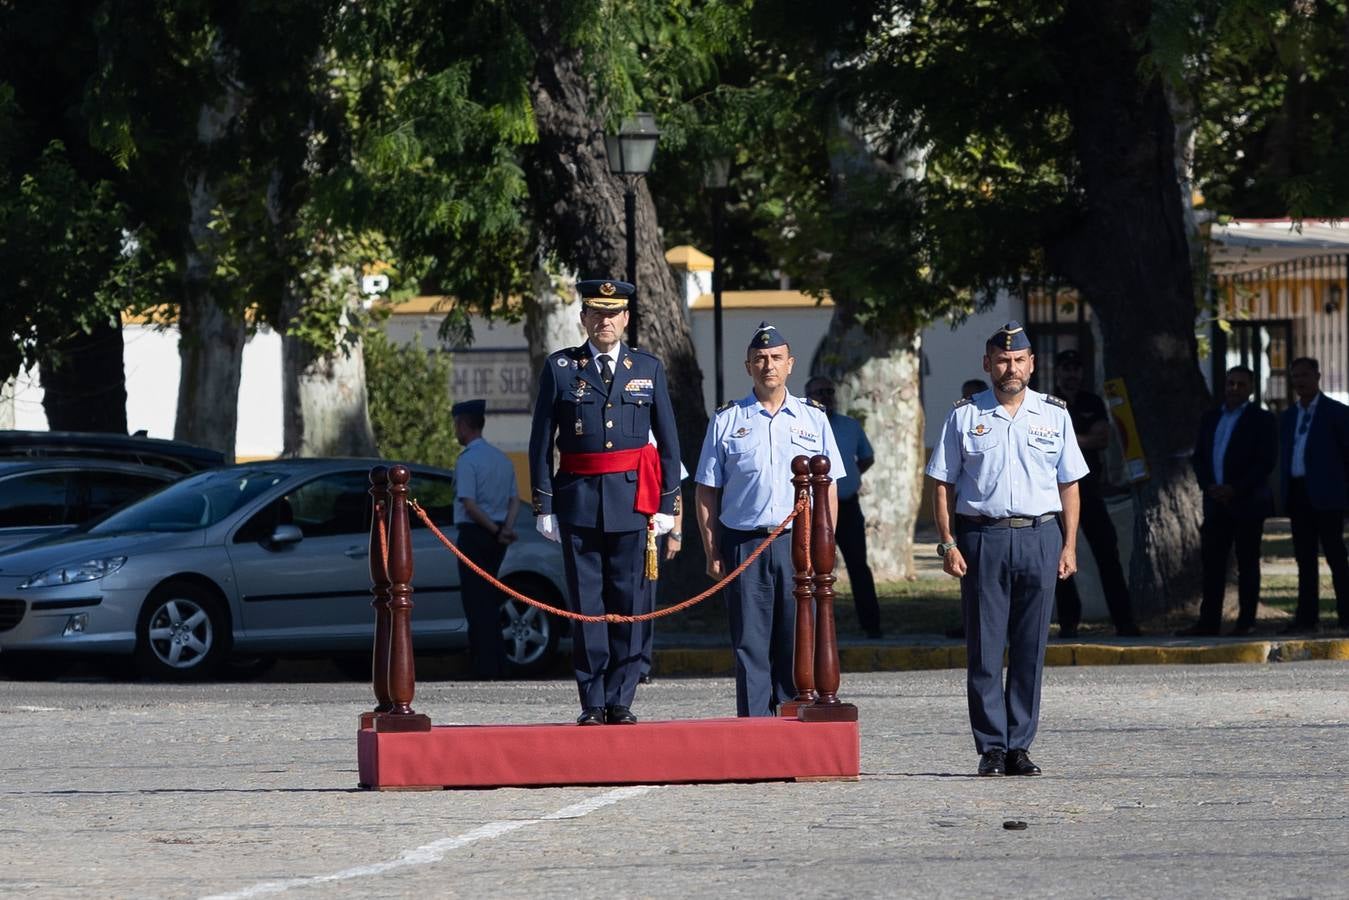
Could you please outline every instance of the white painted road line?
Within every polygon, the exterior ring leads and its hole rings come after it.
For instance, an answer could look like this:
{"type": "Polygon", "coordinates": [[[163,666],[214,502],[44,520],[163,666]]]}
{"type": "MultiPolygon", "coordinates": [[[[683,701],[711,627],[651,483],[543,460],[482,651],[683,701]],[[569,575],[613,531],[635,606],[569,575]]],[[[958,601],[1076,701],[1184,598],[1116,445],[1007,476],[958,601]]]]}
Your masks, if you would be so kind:
{"type": "Polygon", "coordinates": [[[348,869],[324,875],[304,877],[259,883],[235,892],[212,895],[201,900],[234,900],[282,893],[291,889],[378,875],[399,868],[437,863],[452,851],[479,841],[495,838],[519,829],[549,821],[578,818],[620,801],[636,797],[653,790],[655,786],[633,786],[615,789],[550,813],[539,818],[492,822],[454,837],[446,838],[403,852],[397,859],[348,869]]]}

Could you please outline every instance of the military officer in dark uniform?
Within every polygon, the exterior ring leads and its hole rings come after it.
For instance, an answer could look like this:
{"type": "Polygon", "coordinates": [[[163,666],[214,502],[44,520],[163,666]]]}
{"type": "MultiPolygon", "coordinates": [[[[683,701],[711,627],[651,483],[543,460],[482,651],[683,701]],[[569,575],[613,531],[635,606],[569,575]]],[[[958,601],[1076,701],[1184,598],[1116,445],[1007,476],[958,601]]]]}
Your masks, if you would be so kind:
{"type": "MultiPolygon", "coordinates": [[[[1102,398],[1083,387],[1084,368],[1080,354],[1075,349],[1065,349],[1055,356],[1055,389],[1067,405],[1080,448],[1091,472],[1079,482],[1081,528],[1096,562],[1106,603],[1117,634],[1124,637],[1138,636],[1140,632],[1134,620],[1129,593],[1119,556],[1117,535],[1104,499],[1101,451],[1108,446],[1110,426],[1109,414],[1102,398]]],[[[1061,638],[1075,637],[1081,618],[1081,602],[1075,576],[1058,582],[1056,595],[1061,638]]]]}
{"type": "MultiPolygon", "coordinates": [[[[671,528],[679,497],[679,444],[664,366],[655,356],[622,344],[633,286],[619,281],[590,280],[577,283],[582,302],[581,320],[590,338],[585,345],[553,352],[541,373],[529,444],[533,505],[539,531],[547,538],[561,541],[572,610],[585,615],[634,615],[650,611],[650,596],[645,577],[648,542],[671,528]]],[[[635,724],[630,708],[639,680],[645,624],[581,623],[573,631],[573,660],[582,709],[578,725],[635,724]]]]}
{"type": "Polygon", "coordinates": [[[934,515],[941,541],[936,549],[948,574],[960,578],[967,647],[967,689],[970,721],[980,759],[979,775],[1038,775],[1040,770],[1027,755],[1037,727],[1044,654],[1057,581],[1076,572],[1076,540],[1079,506],[1077,481],[1088,474],[1064,400],[1027,389],[1035,364],[1030,342],[1020,324],[1011,321],[987,340],[983,362],[994,388],[957,402],[946,420],[926,471],[935,480],[934,515]],[[1002,676],[1004,644],[1008,647],[1006,686],[1002,676]]]}

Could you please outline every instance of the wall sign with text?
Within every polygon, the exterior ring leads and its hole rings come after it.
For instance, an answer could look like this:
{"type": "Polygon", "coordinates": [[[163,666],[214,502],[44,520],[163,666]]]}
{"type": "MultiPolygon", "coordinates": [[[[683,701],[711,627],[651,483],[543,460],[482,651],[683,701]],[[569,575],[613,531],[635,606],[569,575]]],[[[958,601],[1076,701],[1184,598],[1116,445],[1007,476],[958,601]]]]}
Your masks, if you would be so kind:
{"type": "Polygon", "coordinates": [[[447,351],[451,358],[450,394],[452,403],[470,399],[486,399],[489,413],[530,413],[530,392],[535,378],[527,348],[514,349],[460,349],[447,351]]]}

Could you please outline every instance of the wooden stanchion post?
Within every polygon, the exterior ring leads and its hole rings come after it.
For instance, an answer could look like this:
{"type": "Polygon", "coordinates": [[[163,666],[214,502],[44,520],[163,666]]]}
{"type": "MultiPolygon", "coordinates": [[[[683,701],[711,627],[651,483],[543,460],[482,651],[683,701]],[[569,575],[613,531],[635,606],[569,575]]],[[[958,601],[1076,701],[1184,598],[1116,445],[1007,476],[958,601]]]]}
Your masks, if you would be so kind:
{"type": "Polygon", "coordinates": [[[391,710],[374,716],[373,727],[378,732],[431,731],[430,717],[415,712],[410,705],[415,693],[415,669],[411,630],[413,558],[407,503],[410,472],[404,465],[395,465],[389,469],[390,497],[390,516],[388,540],[388,574],[391,581],[390,594],[389,687],[391,710]]]}
{"type": "Polygon", "coordinates": [[[809,502],[811,479],[808,457],[801,455],[792,460],[794,503],[799,505],[804,498],[807,504],[805,511],[797,516],[791,531],[794,590],[796,609],[794,666],[795,698],[779,707],[779,716],[797,718],[799,709],[815,701],[814,683],[815,621],[813,609],[813,591],[811,577],[811,535],[809,502]]]}
{"type": "Polygon", "coordinates": [[[812,551],[811,556],[817,623],[815,650],[815,684],[819,699],[799,709],[798,718],[804,722],[858,721],[857,706],[840,702],[837,695],[840,682],[840,668],[834,614],[834,594],[836,545],[829,501],[831,479],[829,475],[830,461],[826,456],[816,455],[810,461],[813,500],[812,551]]]}
{"type": "Polygon", "coordinates": [[[385,552],[386,537],[381,540],[381,527],[388,534],[388,517],[389,499],[387,466],[375,466],[369,473],[372,510],[369,550],[370,569],[373,599],[371,604],[375,615],[375,627],[372,648],[372,686],[376,701],[375,709],[361,714],[360,728],[372,728],[375,715],[390,711],[393,706],[389,688],[390,598],[390,583],[385,552]]]}

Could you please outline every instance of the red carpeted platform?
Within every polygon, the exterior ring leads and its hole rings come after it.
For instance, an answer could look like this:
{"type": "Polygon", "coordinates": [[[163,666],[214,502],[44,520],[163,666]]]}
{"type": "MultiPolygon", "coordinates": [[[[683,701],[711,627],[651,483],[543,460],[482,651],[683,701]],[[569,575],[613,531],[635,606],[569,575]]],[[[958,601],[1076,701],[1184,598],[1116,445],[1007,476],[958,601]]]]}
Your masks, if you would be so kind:
{"type": "Polygon", "coordinates": [[[373,789],[509,787],[513,786],[637,784],[785,780],[855,779],[859,776],[860,739],[858,722],[803,722],[786,718],[727,719],[645,722],[629,726],[580,727],[573,724],[436,726],[429,732],[392,733],[363,729],[357,733],[360,786],[373,789]]]}

